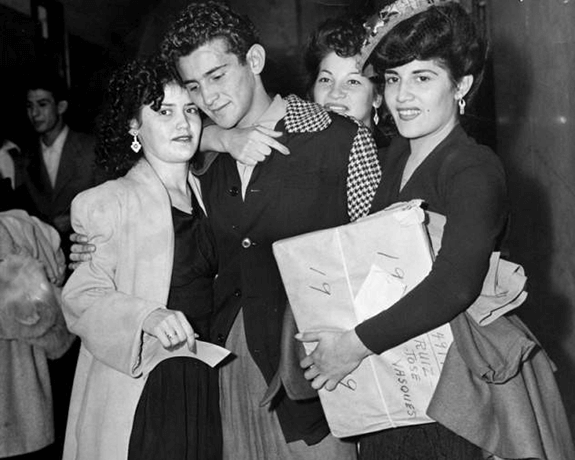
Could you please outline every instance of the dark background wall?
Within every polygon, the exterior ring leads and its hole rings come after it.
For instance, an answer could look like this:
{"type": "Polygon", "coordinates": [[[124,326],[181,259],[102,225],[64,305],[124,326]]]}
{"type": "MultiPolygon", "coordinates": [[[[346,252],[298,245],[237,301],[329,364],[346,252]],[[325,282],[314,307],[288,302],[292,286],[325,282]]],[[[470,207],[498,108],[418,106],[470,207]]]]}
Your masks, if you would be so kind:
{"type": "MultiPolygon", "coordinates": [[[[150,54],[155,50],[171,17],[190,1],[187,0],[0,0],[0,82],[3,88],[11,88],[7,93],[10,106],[17,111],[11,117],[7,129],[16,140],[28,135],[21,87],[24,74],[36,72],[56,71],[68,78],[71,88],[71,104],[68,114],[68,122],[76,129],[87,131],[93,130],[94,120],[102,101],[102,94],[110,71],[118,65],[137,55],[150,54]],[[49,11],[49,39],[39,38],[40,27],[36,12],[39,6],[49,11]],[[60,54],[66,54],[65,60],[60,54]]],[[[349,12],[372,11],[375,4],[388,0],[227,0],[228,4],[238,11],[250,16],[260,29],[262,38],[268,52],[268,62],[264,73],[269,91],[284,93],[295,92],[302,95],[301,53],[308,35],[325,18],[349,12]]]]}
{"type": "Polygon", "coordinates": [[[575,429],[575,392],[572,385],[575,380],[575,77],[575,2],[562,0],[519,0],[490,1],[492,24],[492,42],[495,88],[495,108],[497,116],[497,151],[506,163],[513,207],[510,243],[513,258],[524,266],[529,277],[529,299],[521,309],[522,316],[541,340],[558,367],[557,377],[570,415],[571,429],[575,429]]]}
{"type": "MultiPolygon", "coordinates": [[[[0,89],[4,107],[1,128],[9,138],[18,143],[31,134],[25,112],[25,93],[23,87],[26,76],[37,73],[62,73],[58,62],[54,56],[55,50],[38,37],[38,25],[31,16],[29,10],[21,11],[3,5],[4,0],[0,2],[0,89]]],[[[91,131],[96,114],[101,103],[103,90],[108,70],[124,59],[116,48],[90,41],[91,36],[85,37],[67,33],[65,37],[69,67],[67,71],[70,81],[70,105],[66,115],[68,123],[76,129],[83,131],[91,131]]]]}
{"type": "Polygon", "coordinates": [[[22,108],[22,102],[18,80],[22,74],[28,70],[35,62],[36,56],[34,40],[34,25],[28,16],[0,5],[0,89],[5,108],[0,125],[1,132],[17,141],[22,135],[22,127],[27,123],[22,108]]]}

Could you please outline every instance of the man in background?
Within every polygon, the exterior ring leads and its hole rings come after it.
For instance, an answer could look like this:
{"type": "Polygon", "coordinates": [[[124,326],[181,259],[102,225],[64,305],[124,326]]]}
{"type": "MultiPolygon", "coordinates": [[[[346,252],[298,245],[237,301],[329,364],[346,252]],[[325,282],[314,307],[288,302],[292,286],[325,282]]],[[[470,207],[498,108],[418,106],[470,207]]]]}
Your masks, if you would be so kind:
{"type": "MultiPolygon", "coordinates": [[[[37,135],[30,143],[22,149],[26,158],[23,176],[23,184],[17,192],[22,206],[32,215],[55,227],[61,237],[61,247],[67,257],[70,245],[69,236],[71,232],[70,209],[72,200],[78,193],[96,185],[102,176],[98,174],[95,165],[95,140],[92,136],[72,130],[64,120],[69,104],[66,84],[59,78],[39,73],[27,81],[26,90],[27,115],[33,129],[37,135]]],[[[56,456],[60,455],[63,444],[69,402],[80,342],[77,338],[69,351],[60,358],[49,363],[54,405],[55,445],[56,456]]]]}
{"type": "Polygon", "coordinates": [[[66,84],[58,77],[48,77],[43,74],[38,74],[27,82],[26,93],[27,115],[33,129],[37,136],[26,149],[27,163],[24,178],[24,186],[30,202],[28,211],[55,227],[61,235],[65,253],[71,228],[70,219],[70,205],[73,198],[80,192],[97,184],[94,162],[94,137],[70,129],[65,122],[64,117],[69,105],[66,84]]]}

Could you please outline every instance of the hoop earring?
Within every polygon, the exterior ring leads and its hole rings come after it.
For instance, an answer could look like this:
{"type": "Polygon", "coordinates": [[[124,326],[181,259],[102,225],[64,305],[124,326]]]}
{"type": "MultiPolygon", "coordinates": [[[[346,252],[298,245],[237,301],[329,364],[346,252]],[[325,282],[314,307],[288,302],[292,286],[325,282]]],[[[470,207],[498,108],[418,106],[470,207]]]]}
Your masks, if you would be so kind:
{"type": "Polygon", "coordinates": [[[130,148],[134,151],[132,152],[138,153],[140,150],[142,146],[140,142],[139,142],[137,138],[138,132],[136,129],[130,129],[129,134],[133,136],[133,140],[130,146],[130,148]]]}
{"type": "Polygon", "coordinates": [[[379,114],[378,114],[377,110],[374,110],[373,120],[374,124],[374,125],[378,125],[378,124],[380,120],[379,114]]]}
{"type": "Polygon", "coordinates": [[[465,114],[466,102],[463,97],[458,100],[459,112],[460,115],[464,115],[465,114]]]}

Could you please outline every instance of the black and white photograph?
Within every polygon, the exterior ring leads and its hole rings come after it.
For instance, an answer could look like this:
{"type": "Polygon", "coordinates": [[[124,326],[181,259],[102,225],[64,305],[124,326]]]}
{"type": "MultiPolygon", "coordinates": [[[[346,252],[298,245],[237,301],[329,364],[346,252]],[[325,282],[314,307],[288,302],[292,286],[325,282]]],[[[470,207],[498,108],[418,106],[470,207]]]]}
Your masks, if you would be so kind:
{"type": "Polygon", "coordinates": [[[6,111],[0,126],[0,460],[575,460],[575,77],[575,0],[0,0],[0,80],[6,111]]]}

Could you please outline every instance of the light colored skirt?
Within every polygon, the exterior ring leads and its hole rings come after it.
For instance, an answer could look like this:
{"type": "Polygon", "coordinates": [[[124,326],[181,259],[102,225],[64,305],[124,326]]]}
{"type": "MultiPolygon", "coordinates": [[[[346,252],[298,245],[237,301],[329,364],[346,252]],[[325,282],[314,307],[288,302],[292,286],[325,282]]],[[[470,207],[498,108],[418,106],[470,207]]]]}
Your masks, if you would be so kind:
{"type": "Polygon", "coordinates": [[[338,440],[330,434],[319,443],[309,447],[304,441],[286,442],[275,412],[269,410],[269,406],[261,407],[259,404],[265,393],[267,385],[259,369],[249,353],[245,337],[242,311],[240,311],[233,325],[225,346],[238,357],[220,369],[220,406],[223,426],[224,460],[355,460],[357,456],[355,443],[338,440]]]}

